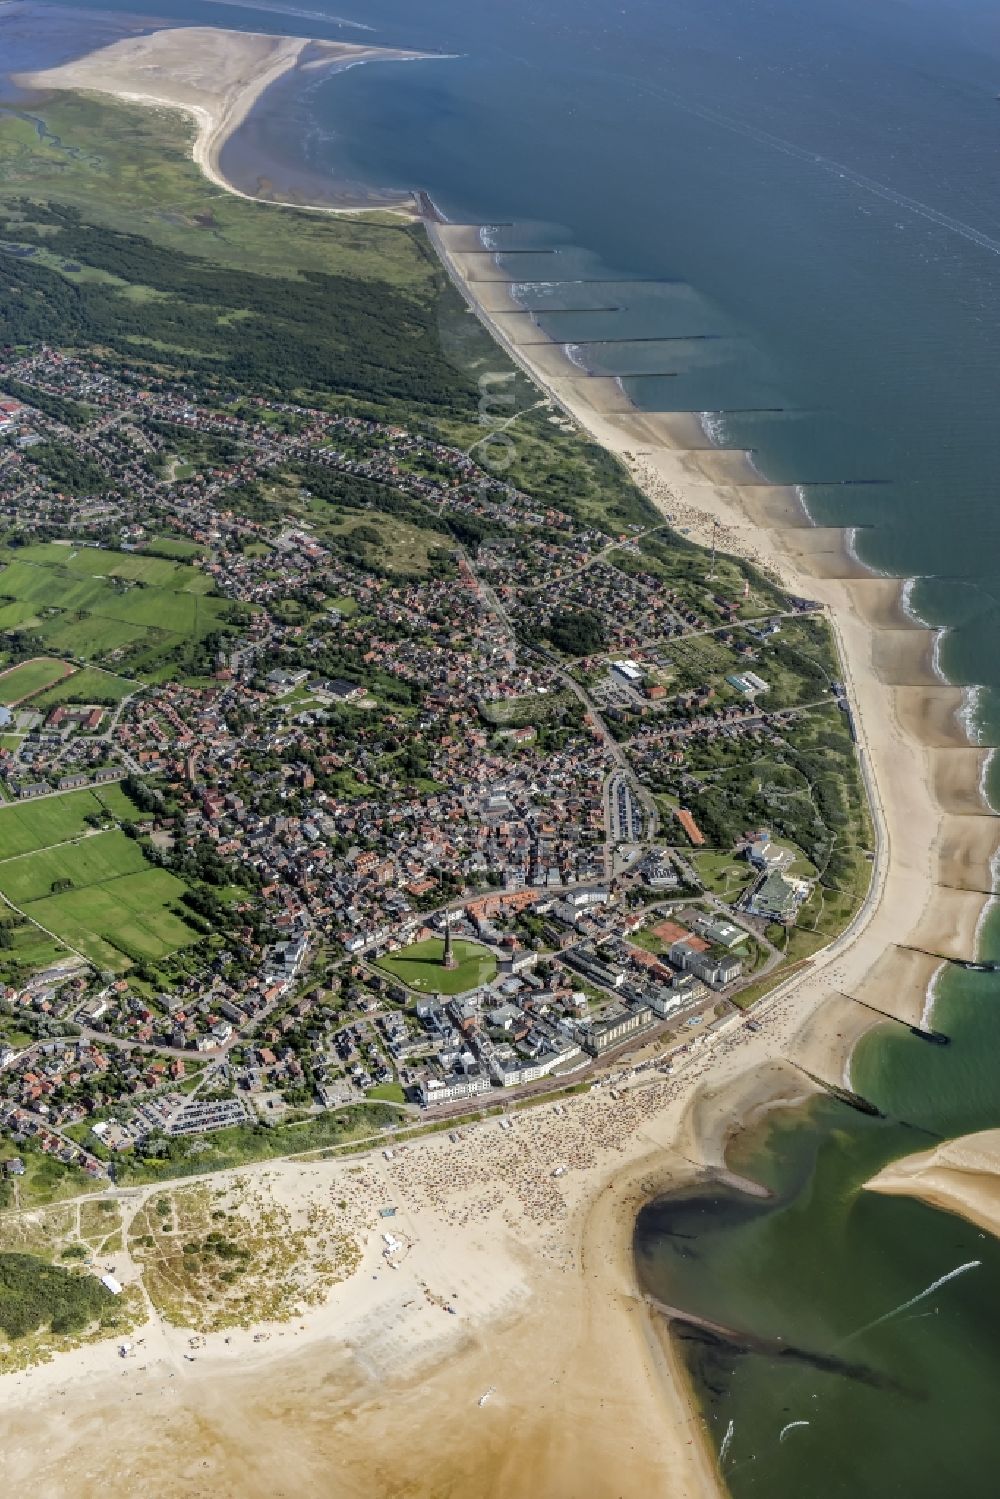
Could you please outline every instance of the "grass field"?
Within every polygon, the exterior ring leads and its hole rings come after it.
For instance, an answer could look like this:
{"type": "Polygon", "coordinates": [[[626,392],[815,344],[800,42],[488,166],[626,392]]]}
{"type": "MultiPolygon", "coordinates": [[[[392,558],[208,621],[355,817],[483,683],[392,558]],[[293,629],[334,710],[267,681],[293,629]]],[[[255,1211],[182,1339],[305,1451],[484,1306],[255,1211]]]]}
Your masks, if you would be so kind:
{"type": "Polygon", "coordinates": [[[136,689],[136,683],[96,667],[85,667],[79,669],[70,676],[34,696],[30,705],[32,709],[48,709],[68,701],[113,705],[136,689]]]}
{"type": "MultiPolygon", "coordinates": [[[[207,596],[213,582],[201,570],[169,559],[84,547],[78,549],[55,542],[0,550],[0,609],[12,607],[16,615],[6,628],[29,625],[50,650],[95,662],[114,654],[143,668],[184,639],[200,638],[219,628],[230,605],[226,599],[207,596]]],[[[44,677],[20,691],[40,691],[56,679],[56,672],[44,677]]],[[[6,627],[0,614],[0,629],[6,627]]]]}
{"type": "Polygon", "coordinates": [[[0,704],[11,705],[33,697],[72,674],[72,669],[63,661],[48,657],[39,657],[21,663],[0,673],[0,704]]]}
{"type": "MultiPolygon", "coordinates": [[[[27,914],[103,968],[121,972],[143,959],[154,962],[197,940],[197,933],[172,910],[186,891],[183,882],[168,871],[150,868],[31,902],[25,907],[27,914]]],[[[0,887],[4,869],[0,865],[0,887]]]]}
{"type": "Polygon", "coordinates": [[[197,940],[198,934],[178,913],[186,887],[177,876],[148,864],[137,843],[117,828],[94,830],[85,820],[94,814],[126,821],[143,818],[118,785],[101,788],[100,793],[82,791],[0,809],[0,891],[34,923],[15,927],[9,933],[9,946],[0,950],[0,973],[27,973],[68,955],[60,941],[85,955],[98,966],[119,972],[144,959],[154,963],[197,940]]]}
{"type": "MultiPolygon", "coordinates": [[[[106,804],[92,791],[82,790],[26,803],[18,803],[0,808],[0,849],[3,857],[8,858],[51,846],[79,836],[87,830],[86,816],[103,815],[110,810],[115,817],[128,815],[123,811],[118,811],[110,801],[106,804]]],[[[101,797],[107,798],[113,788],[102,789],[101,797]]],[[[123,803],[131,807],[124,793],[120,793],[123,803]]],[[[132,817],[138,815],[133,808],[132,817]]]]}
{"type": "Polygon", "coordinates": [[[459,940],[453,943],[457,966],[449,970],[442,966],[444,941],[436,938],[415,943],[378,961],[377,966],[419,993],[440,993],[453,996],[491,981],[497,971],[497,963],[491,953],[477,943],[459,940]]]}
{"type": "Polygon", "coordinates": [[[113,880],[120,876],[150,868],[135,840],[116,830],[93,833],[75,842],[0,861],[0,889],[18,906],[48,897],[52,892],[53,885],[68,880],[74,888],[113,880]]]}

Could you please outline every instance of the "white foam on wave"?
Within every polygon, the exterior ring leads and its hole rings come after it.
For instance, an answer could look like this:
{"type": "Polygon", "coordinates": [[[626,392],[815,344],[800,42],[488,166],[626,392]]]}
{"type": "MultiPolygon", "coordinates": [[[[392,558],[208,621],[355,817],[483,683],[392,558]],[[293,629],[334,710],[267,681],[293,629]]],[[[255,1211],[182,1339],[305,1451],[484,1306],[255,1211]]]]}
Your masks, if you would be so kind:
{"type": "Polygon", "coordinates": [[[860,527],[856,526],[846,527],[844,533],[846,550],[851,559],[873,576],[885,578],[894,578],[898,576],[889,570],[881,568],[859,555],[857,548],[857,539],[860,527]]]}
{"type": "Polygon", "coordinates": [[[479,239],[483,248],[489,250],[499,250],[499,237],[497,229],[495,225],[485,224],[479,228],[479,239]]]}
{"type": "Polygon", "coordinates": [[[586,373],[591,373],[584,359],[582,347],[576,344],[568,344],[563,346],[563,351],[568,360],[575,366],[586,373]]]}
{"type": "Polygon", "coordinates": [[[987,899],[977,920],[974,937],[974,955],[977,961],[982,957],[981,937],[986,923],[992,912],[1000,901],[1000,847],[992,853],[989,861],[991,889],[996,892],[987,899]]]}
{"type": "Polygon", "coordinates": [[[804,486],[798,484],[794,486],[794,492],[804,514],[811,525],[817,524],[808,504],[807,495],[804,486]]]}
{"type": "Polygon", "coordinates": [[[714,446],[721,447],[726,447],[728,437],[725,420],[723,413],[714,411],[703,411],[698,414],[698,421],[705,435],[714,446]]]}
{"type": "MultiPolygon", "coordinates": [[[[974,935],[974,946],[973,950],[975,960],[979,962],[981,955],[981,938],[987,920],[998,903],[998,896],[994,894],[987,899],[977,919],[974,935]]],[[[996,886],[996,874],[994,868],[993,860],[991,858],[992,884],[996,886]]]]}
{"type": "Polygon", "coordinates": [[[561,292],[563,283],[557,282],[547,282],[533,281],[531,285],[533,293],[537,295],[547,295],[561,292]]]}
{"type": "Polygon", "coordinates": [[[996,752],[996,748],[990,748],[984,758],[981,766],[978,787],[980,795],[986,807],[993,812],[1000,811],[992,801],[989,790],[992,765],[996,752]]]}
{"type": "Polygon", "coordinates": [[[963,688],[963,702],[957,713],[957,717],[970,743],[977,746],[981,741],[981,729],[979,723],[979,711],[984,688],[978,684],[963,688]]]}
{"type": "Polygon", "coordinates": [[[917,585],[923,579],[918,575],[905,579],[901,593],[900,603],[904,613],[918,625],[925,628],[932,628],[928,621],[917,611],[913,604],[913,594],[917,585]]]}
{"type": "Polygon", "coordinates": [[[931,657],[931,664],[934,675],[942,684],[949,685],[950,681],[941,665],[941,649],[947,630],[942,628],[936,631],[934,635],[931,657]]]}
{"type": "Polygon", "coordinates": [[[925,997],[919,1023],[919,1027],[924,1030],[929,1030],[936,998],[936,988],[939,978],[948,966],[947,962],[942,962],[935,970],[926,986],[925,997]]]}

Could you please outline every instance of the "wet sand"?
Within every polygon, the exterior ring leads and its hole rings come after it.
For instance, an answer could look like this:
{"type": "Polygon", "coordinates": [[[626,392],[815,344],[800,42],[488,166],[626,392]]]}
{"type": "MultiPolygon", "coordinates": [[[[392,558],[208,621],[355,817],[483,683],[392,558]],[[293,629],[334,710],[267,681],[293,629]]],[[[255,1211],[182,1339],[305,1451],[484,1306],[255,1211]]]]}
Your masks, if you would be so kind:
{"type": "Polygon", "coordinates": [[[914,1196],[940,1209],[957,1214],[992,1234],[1000,1236],[1000,1130],[991,1130],[957,1138],[928,1151],[915,1154],[892,1163],[865,1184],[867,1189],[892,1195],[914,1196]]]}

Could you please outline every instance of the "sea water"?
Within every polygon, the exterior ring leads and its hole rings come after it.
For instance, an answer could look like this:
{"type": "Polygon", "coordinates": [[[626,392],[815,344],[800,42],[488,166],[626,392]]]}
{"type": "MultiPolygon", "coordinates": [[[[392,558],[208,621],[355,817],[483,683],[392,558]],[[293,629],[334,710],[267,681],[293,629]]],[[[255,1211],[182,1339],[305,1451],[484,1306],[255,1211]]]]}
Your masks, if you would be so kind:
{"type": "MultiPolygon", "coordinates": [[[[273,90],[223,153],[223,170],[251,187],[265,160],[270,187],[425,189],[453,220],[497,224],[492,241],[542,322],[589,369],[620,376],[635,402],[650,409],[693,411],[773,480],[798,486],[816,522],[854,528],[857,553],[879,572],[918,579],[908,594],[915,613],[943,631],[937,663],[952,681],[969,687],[976,734],[985,745],[1000,743],[1000,421],[996,331],[1000,323],[1000,6],[978,0],[511,0],[483,7],[466,0],[367,0],[363,8],[161,1],[164,20],[306,34],[455,54],[447,59],[373,65],[310,81],[307,94],[273,90]]],[[[895,1026],[872,1033],[853,1060],[853,1081],[888,1117],[868,1120],[829,1099],[777,1114],[739,1143],[733,1164],[774,1188],[768,1201],[710,1189],[650,1205],[636,1227],[641,1277],[663,1298],[730,1328],[732,1336],[683,1340],[685,1357],[731,1492],[789,1499],[842,1495],[991,1496],[997,1491],[996,1392],[1000,1367],[1000,1245],[964,1222],[915,1202],[866,1194],[860,1184],[886,1161],[949,1135],[1000,1124],[1000,977],[948,968],[936,985],[933,1022],[953,1044],[932,1047],[895,1026]]],[[[995,916],[980,933],[986,951],[1000,952],[995,916]]]]}

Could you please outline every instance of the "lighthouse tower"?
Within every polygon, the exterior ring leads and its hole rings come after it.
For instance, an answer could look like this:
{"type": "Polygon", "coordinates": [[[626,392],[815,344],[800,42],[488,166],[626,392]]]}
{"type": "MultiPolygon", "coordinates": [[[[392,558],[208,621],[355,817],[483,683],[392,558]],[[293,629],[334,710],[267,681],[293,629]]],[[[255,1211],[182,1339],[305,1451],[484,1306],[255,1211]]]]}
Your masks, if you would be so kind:
{"type": "Polygon", "coordinates": [[[445,912],[446,928],[442,964],[445,969],[453,969],[458,965],[453,949],[452,936],[450,920],[450,913],[445,912]]]}

